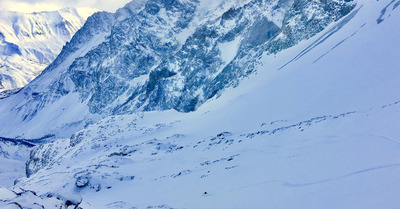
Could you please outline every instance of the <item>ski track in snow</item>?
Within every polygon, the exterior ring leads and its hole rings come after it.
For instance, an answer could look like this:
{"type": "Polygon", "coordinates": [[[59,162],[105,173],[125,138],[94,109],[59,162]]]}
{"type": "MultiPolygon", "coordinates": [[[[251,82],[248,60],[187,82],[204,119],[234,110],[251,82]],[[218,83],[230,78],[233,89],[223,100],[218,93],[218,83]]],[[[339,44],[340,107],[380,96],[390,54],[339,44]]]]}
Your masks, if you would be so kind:
{"type": "Polygon", "coordinates": [[[361,4],[360,8],[356,9],[349,14],[341,21],[334,26],[334,27],[324,34],[309,46],[302,51],[292,59],[279,68],[278,70],[280,70],[284,68],[291,63],[298,60],[306,54],[312,50],[319,45],[323,43],[333,35],[338,32],[342,28],[353,18],[355,17],[358,12],[362,7],[362,5],[361,4]]]}
{"type": "Polygon", "coordinates": [[[259,183],[245,186],[233,189],[228,191],[229,192],[245,189],[259,186],[267,184],[279,184],[286,187],[301,187],[312,186],[320,184],[328,183],[334,181],[336,181],[362,174],[379,170],[392,168],[395,167],[400,167],[400,163],[396,163],[398,164],[392,164],[379,166],[365,169],[353,172],[349,174],[331,178],[313,182],[305,183],[292,183],[284,181],[278,180],[273,180],[259,183]]]}
{"type": "Polygon", "coordinates": [[[358,31],[355,32],[350,36],[344,39],[338,43],[327,52],[322,55],[313,62],[313,64],[317,62],[331,52],[336,48],[342,44],[349,39],[356,35],[358,31]]]}

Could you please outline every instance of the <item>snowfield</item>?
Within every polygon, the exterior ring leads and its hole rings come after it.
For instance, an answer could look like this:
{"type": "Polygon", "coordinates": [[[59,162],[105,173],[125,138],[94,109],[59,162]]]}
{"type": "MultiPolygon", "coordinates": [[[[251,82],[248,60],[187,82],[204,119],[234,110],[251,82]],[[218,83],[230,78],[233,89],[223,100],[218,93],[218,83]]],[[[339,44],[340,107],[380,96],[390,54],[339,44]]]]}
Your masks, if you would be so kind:
{"type": "MultiPolygon", "coordinates": [[[[107,117],[77,132],[70,138],[61,139],[34,148],[27,164],[27,177],[20,178],[10,189],[0,188],[0,208],[17,208],[15,202],[25,208],[71,208],[95,209],[105,208],[244,208],[371,209],[400,209],[400,111],[400,38],[400,0],[389,1],[359,0],[356,7],[352,12],[313,37],[276,54],[263,54],[254,73],[243,79],[236,88],[228,88],[217,98],[207,101],[194,112],[182,113],[174,110],[142,112],[107,117]]],[[[231,59],[229,51],[237,48],[227,44],[225,57],[231,59]]]]}

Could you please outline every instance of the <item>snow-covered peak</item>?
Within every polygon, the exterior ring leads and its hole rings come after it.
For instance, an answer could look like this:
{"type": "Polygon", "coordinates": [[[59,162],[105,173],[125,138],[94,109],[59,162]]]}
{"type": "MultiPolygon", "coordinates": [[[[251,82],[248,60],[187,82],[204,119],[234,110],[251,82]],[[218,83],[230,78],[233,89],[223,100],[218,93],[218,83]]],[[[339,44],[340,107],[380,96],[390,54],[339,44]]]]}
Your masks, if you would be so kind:
{"type": "Polygon", "coordinates": [[[4,11],[0,13],[1,21],[0,26],[0,30],[5,36],[7,41],[16,44],[33,42],[34,43],[47,39],[55,39],[57,35],[63,37],[66,36],[71,38],[76,31],[81,27],[89,16],[99,10],[87,8],[82,8],[78,9],[74,8],[65,8],[57,11],[29,13],[13,12],[6,12],[4,11]]]}
{"type": "Polygon", "coordinates": [[[0,11],[0,33],[2,38],[0,38],[0,60],[2,64],[0,67],[0,92],[14,90],[21,88],[40,74],[43,69],[53,61],[61,50],[64,44],[71,39],[75,32],[79,30],[89,16],[99,10],[88,8],[66,8],[56,11],[27,13],[4,11],[0,11]]]}
{"type": "Polygon", "coordinates": [[[4,136],[16,136],[16,134],[28,134],[35,137],[40,137],[49,133],[67,136],[98,119],[111,115],[145,111],[174,109],[183,112],[194,111],[207,101],[220,95],[225,88],[236,86],[242,78],[255,72],[255,67],[261,54],[278,52],[313,36],[351,11],[355,5],[353,1],[315,1],[243,0],[215,1],[182,0],[178,1],[149,0],[145,1],[132,2],[115,14],[101,12],[91,16],[83,27],[63,49],[57,58],[38,78],[16,95],[3,102],[7,104],[1,107],[7,114],[14,115],[15,121],[6,123],[17,125],[23,121],[27,128],[21,131],[14,129],[0,129],[4,136]],[[48,123],[54,121],[46,130],[39,128],[33,130],[29,124],[48,123]],[[62,109],[72,114],[62,115],[63,121],[58,117],[62,109]],[[310,13],[315,12],[310,19],[304,17],[310,13]],[[315,10],[307,11],[308,7],[315,7],[315,10]]]}

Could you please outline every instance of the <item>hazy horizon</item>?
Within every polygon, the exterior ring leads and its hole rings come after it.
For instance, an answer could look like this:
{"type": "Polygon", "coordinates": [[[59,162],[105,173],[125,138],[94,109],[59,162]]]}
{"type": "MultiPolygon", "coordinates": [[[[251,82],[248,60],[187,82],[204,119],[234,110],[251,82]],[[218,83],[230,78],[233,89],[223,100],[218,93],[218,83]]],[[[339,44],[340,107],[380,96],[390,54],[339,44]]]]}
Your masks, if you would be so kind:
{"type": "Polygon", "coordinates": [[[0,0],[0,8],[3,10],[19,12],[23,12],[27,13],[45,11],[52,11],[67,7],[85,7],[94,8],[105,11],[114,12],[119,8],[123,7],[127,3],[132,0],[123,0],[119,1],[107,0],[88,0],[84,1],[70,0],[0,0]]]}

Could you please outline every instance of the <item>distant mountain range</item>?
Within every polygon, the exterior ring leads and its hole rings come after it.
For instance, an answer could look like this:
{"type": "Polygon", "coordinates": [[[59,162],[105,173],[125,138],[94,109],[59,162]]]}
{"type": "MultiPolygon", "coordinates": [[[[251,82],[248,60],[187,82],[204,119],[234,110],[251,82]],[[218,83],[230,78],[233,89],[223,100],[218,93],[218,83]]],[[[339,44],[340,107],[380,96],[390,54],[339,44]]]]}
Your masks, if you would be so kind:
{"type": "Polygon", "coordinates": [[[11,12],[0,10],[0,97],[4,97],[9,93],[17,90],[23,87],[41,73],[43,69],[49,65],[57,56],[63,47],[82,26],[88,17],[99,10],[87,8],[67,8],[56,11],[47,12],[27,13],[11,12]]]}

